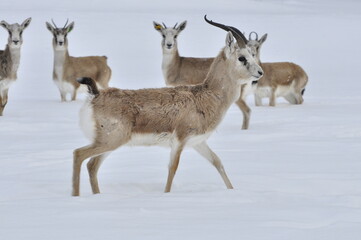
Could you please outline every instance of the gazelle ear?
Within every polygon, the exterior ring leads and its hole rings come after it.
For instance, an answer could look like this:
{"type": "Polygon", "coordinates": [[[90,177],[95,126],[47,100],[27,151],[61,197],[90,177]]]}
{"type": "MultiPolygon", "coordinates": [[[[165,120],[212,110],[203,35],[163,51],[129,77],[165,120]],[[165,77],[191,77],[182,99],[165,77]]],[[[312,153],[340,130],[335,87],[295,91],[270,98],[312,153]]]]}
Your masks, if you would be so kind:
{"type": "Polygon", "coordinates": [[[21,25],[23,28],[24,29],[29,26],[29,25],[31,21],[31,17],[29,18],[28,18],[25,20],[24,21],[21,25]]]}
{"type": "Polygon", "coordinates": [[[234,43],[234,38],[231,32],[229,31],[227,34],[225,42],[226,46],[225,47],[226,51],[225,51],[227,58],[230,56],[231,52],[235,51],[234,50],[235,45],[238,45],[234,43]]]}
{"type": "Polygon", "coordinates": [[[52,26],[49,22],[46,22],[46,26],[49,31],[53,33],[54,32],[54,28],[52,26]]]}
{"type": "Polygon", "coordinates": [[[74,22],[72,22],[68,25],[67,29],[67,33],[71,32],[73,30],[74,26],[74,22]]]}
{"type": "Polygon", "coordinates": [[[160,24],[154,21],[153,20],[154,29],[158,31],[161,31],[163,28],[164,27],[160,24]]]}
{"type": "Polygon", "coordinates": [[[0,23],[0,25],[7,29],[8,29],[9,25],[6,21],[2,20],[0,23]]]}
{"type": "Polygon", "coordinates": [[[183,21],[178,27],[177,29],[178,31],[179,32],[185,29],[187,22],[188,21],[183,21]]]}
{"type": "Polygon", "coordinates": [[[263,35],[259,41],[260,44],[262,44],[266,41],[267,37],[267,33],[263,35]]]}

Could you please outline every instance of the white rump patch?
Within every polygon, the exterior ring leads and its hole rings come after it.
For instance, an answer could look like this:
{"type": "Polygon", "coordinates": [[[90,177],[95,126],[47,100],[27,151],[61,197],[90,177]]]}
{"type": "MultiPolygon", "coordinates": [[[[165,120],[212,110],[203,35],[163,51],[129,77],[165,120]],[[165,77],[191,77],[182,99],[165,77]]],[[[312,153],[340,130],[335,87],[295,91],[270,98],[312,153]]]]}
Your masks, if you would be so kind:
{"type": "Polygon", "coordinates": [[[83,106],[81,107],[79,115],[80,115],[80,119],[79,123],[81,128],[83,132],[86,137],[93,141],[95,137],[95,129],[96,131],[95,125],[95,121],[93,116],[93,110],[92,106],[90,102],[91,98],[88,98],[85,102],[83,106]]]}

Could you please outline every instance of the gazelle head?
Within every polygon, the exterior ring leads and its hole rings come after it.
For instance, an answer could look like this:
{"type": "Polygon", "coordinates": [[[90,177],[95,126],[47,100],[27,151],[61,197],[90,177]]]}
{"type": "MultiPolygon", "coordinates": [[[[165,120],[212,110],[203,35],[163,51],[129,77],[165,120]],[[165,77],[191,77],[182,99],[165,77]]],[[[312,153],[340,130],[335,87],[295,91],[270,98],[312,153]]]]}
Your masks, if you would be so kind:
{"type": "Polygon", "coordinates": [[[25,28],[30,24],[31,20],[31,18],[27,18],[20,26],[18,23],[10,24],[5,21],[4,20],[0,22],[0,25],[4,27],[8,32],[9,33],[8,42],[8,46],[11,48],[20,48],[23,42],[22,34],[25,28]]]}
{"type": "Polygon", "coordinates": [[[163,22],[163,25],[153,21],[154,28],[162,35],[162,46],[163,50],[168,51],[172,51],[172,50],[177,48],[177,37],[181,31],[185,29],[187,22],[188,21],[184,21],[178,26],[177,27],[177,23],[171,28],[167,27],[163,22]]]}
{"type": "Polygon", "coordinates": [[[260,38],[262,39],[258,39],[258,34],[255,32],[251,32],[249,35],[249,37],[247,45],[250,49],[253,57],[255,58],[258,63],[260,63],[260,50],[262,45],[265,41],[267,38],[267,34],[265,34],[260,38]],[[255,38],[253,39],[252,40],[252,35],[255,35],[255,38]]]}
{"type": "Polygon", "coordinates": [[[67,35],[74,27],[74,22],[71,22],[68,26],[68,19],[67,21],[64,26],[65,27],[59,28],[58,28],[54,22],[52,20],[53,26],[48,22],[46,22],[46,26],[49,31],[53,34],[53,45],[56,51],[57,50],[63,50],[67,49],[68,43],[67,39],[67,35]]]}
{"type": "Polygon", "coordinates": [[[228,32],[226,39],[226,45],[224,50],[227,61],[234,66],[229,68],[230,74],[233,76],[238,76],[238,83],[243,84],[247,83],[251,81],[255,81],[259,79],[263,75],[263,71],[257,63],[251,54],[250,50],[247,46],[247,40],[241,32],[237,28],[230,26],[228,26],[208,20],[205,15],[205,20],[210,24],[225,30],[228,32]],[[236,41],[235,43],[234,38],[236,41]]]}

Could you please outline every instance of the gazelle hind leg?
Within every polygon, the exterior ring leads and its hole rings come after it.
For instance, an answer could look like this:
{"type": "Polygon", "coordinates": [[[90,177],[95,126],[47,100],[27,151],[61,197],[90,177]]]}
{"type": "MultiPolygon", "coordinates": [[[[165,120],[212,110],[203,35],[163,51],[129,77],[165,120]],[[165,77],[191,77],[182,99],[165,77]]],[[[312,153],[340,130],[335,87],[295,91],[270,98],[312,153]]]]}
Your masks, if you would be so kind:
{"type": "Polygon", "coordinates": [[[80,175],[81,167],[82,164],[84,160],[90,157],[95,157],[104,153],[107,152],[111,151],[115,149],[108,146],[100,146],[93,144],[92,144],[75,150],[73,156],[74,154],[73,165],[73,177],[72,182],[73,186],[72,195],[75,196],[79,196],[80,175]]]}
{"type": "Polygon", "coordinates": [[[100,193],[100,192],[98,184],[97,174],[100,166],[103,161],[109,154],[107,153],[94,157],[92,157],[87,164],[88,173],[89,173],[90,182],[92,189],[93,194],[97,194],[100,193]]]}
{"type": "Polygon", "coordinates": [[[233,189],[233,187],[225,171],[220,159],[219,158],[209,147],[206,142],[202,142],[194,147],[195,150],[201,155],[205,158],[211,163],[212,163],[215,168],[217,169],[223,180],[225,184],[228,189],[233,189]]]}
{"type": "Polygon", "coordinates": [[[297,100],[293,93],[290,93],[284,96],[284,98],[291,104],[297,104],[297,100]]]}
{"type": "Polygon", "coordinates": [[[183,150],[184,144],[174,144],[171,149],[171,155],[170,159],[168,176],[166,185],[165,190],[166,194],[168,192],[170,192],[173,180],[178,167],[181,153],[183,150]]]}

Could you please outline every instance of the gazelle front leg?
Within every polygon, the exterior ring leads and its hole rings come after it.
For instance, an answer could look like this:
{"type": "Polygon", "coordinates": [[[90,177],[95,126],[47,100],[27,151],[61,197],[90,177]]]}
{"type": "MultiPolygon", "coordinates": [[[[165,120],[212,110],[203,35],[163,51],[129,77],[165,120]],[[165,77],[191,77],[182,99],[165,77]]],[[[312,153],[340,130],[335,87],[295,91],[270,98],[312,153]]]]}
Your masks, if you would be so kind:
{"type": "Polygon", "coordinates": [[[269,106],[275,106],[276,98],[276,88],[272,88],[271,90],[271,94],[269,100],[269,106]]]}
{"type": "Polygon", "coordinates": [[[262,99],[260,95],[256,92],[254,95],[255,101],[255,105],[258,106],[262,106],[262,99]]]}
{"type": "Polygon", "coordinates": [[[77,96],[77,90],[78,89],[74,88],[72,93],[71,96],[71,101],[75,101],[77,96]]]}
{"type": "Polygon", "coordinates": [[[198,153],[204,157],[217,169],[223,180],[228,189],[233,189],[233,187],[225,171],[220,159],[219,158],[209,147],[206,142],[202,142],[194,147],[194,148],[198,153]]]}
{"type": "Polygon", "coordinates": [[[3,103],[3,99],[1,95],[0,96],[0,116],[4,115],[3,114],[3,112],[5,105],[3,103]]]}
{"type": "Polygon", "coordinates": [[[243,114],[243,120],[242,129],[244,130],[249,128],[249,122],[251,111],[251,109],[247,106],[246,102],[242,99],[242,95],[236,102],[236,103],[241,110],[243,114]]]}
{"type": "Polygon", "coordinates": [[[61,102],[66,102],[66,92],[61,90],[60,90],[61,100],[61,102]]]}
{"type": "Polygon", "coordinates": [[[178,167],[181,153],[183,151],[184,145],[185,144],[177,143],[179,144],[174,144],[171,149],[171,154],[170,159],[168,176],[166,185],[165,190],[166,194],[168,192],[170,192],[172,184],[176,171],[178,167]]]}
{"type": "Polygon", "coordinates": [[[0,93],[0,116],[4,115],[3,114],[3,111],[8,101],[8,89],[6,89],[1,92],[0,93]]]}

